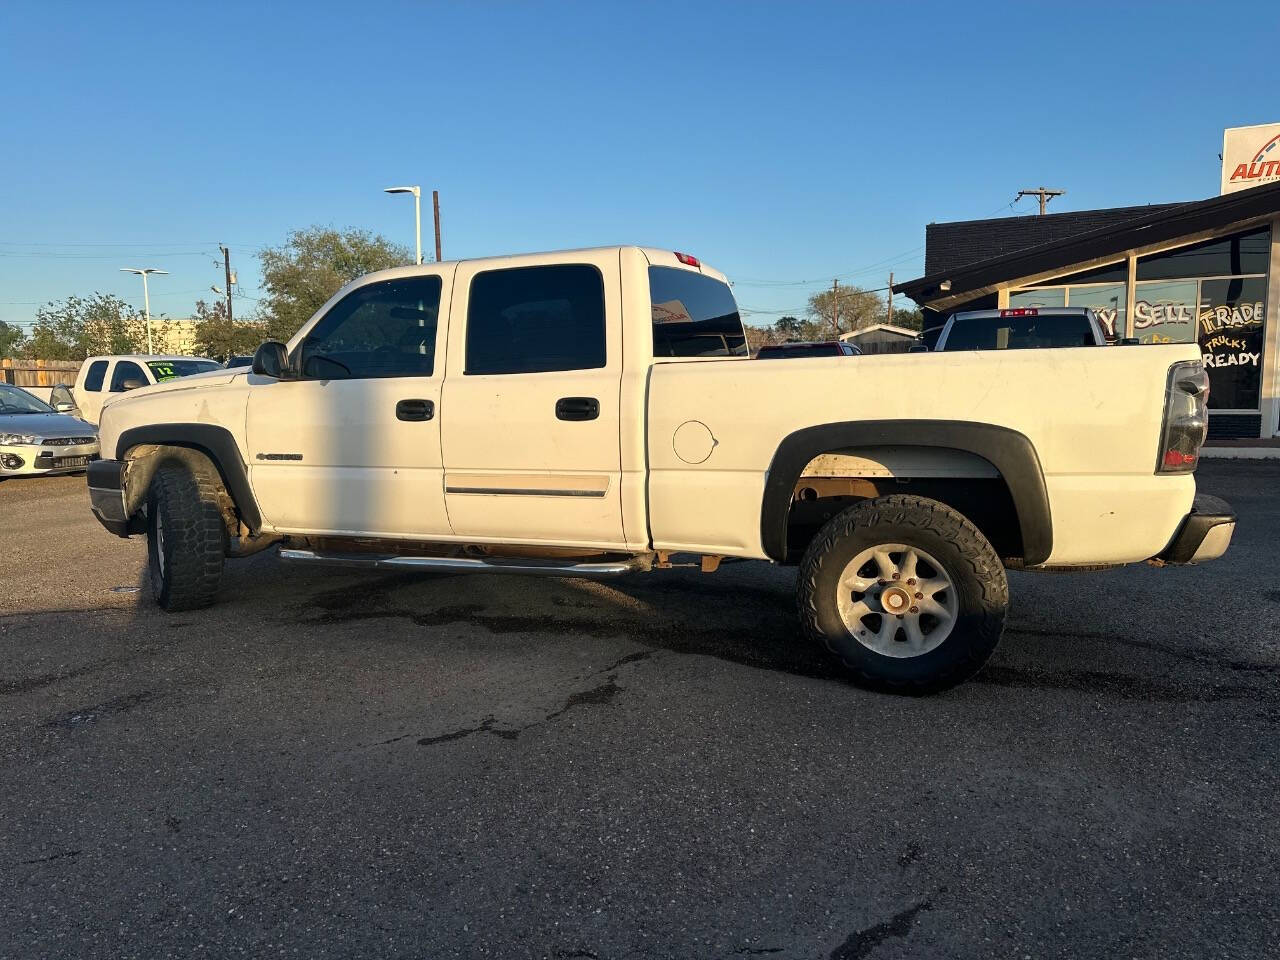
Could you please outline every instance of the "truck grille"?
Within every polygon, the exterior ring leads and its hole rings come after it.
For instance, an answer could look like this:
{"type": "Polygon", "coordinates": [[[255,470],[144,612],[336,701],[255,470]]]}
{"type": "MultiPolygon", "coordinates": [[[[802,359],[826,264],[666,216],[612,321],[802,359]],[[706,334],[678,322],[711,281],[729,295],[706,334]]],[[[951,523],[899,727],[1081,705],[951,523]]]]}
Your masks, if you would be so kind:
{"type": "Polygon", "coordinates": [[[92,436],[85,436],[81,437],[44,438],[41,445],[48,446],[63,446],[89,444],[95,442],[96,438],[92,436]]]}

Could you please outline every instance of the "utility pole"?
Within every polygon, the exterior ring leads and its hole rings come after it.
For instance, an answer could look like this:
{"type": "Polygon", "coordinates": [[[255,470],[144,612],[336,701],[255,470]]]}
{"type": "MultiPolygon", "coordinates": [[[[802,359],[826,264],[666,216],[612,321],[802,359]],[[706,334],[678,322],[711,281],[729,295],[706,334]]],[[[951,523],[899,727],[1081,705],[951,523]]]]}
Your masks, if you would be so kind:
{"type": "Polygon", "coordinates": [[[441,233],[440,214],[438,191],[433,190],[432,195],[434,214],[435,242],[435,256],[436,262],[440,262],[442,258],[441,233]]]}
{"type": "Polygon", "coordinates": [[[1054,197],[1064,195],[1066,191],[1061,189],[1048,189],[1042,186],[1036,189],[1025,189],[1018,192],[1016,199],[1020,199],[1024,196],[1037,196],[1039,199],[1039,215],[1045,215],[1048,200],[1054,197]]]}
{"type": "Polygon", "coordinates": [[[839,296],[838,279],[833,279],[833,286],[832,290],[833,294],[833,326],[836,339],[838,339],[840,334],[839,323],[839,296]]]}
{"type": "Polygon", "coordinates": [[[233,321],[232,288],[232,276],[229,258],[229,248],[225,246],[219,246],[223,255],[223,260],[225,279],[226,313],[229,326],[233,321]]]}
{"type": "Polygon", "coordinates": [[[892,325],[893,321],[893,312],[894,308],[893,303],[894,289],[893,291],[894,281],[894,273],[892,270],[889,275],[888,288],[888,300],[887,323],[892,325]]]}

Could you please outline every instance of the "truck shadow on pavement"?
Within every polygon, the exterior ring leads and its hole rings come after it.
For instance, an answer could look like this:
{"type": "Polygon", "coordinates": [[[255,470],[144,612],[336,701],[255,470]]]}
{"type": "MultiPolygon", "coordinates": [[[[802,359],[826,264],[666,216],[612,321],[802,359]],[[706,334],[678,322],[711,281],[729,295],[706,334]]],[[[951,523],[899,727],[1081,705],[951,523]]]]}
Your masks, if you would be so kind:
{"type": "MultiPolygon", "coordinates": [[[[794,611],[793,574],[745,564],[714,579],[686,571],[658,572],[600,582],[500,576],[396,574],[371,576],[325,571],[315,578],[317,588],[280,617],[299,626],[326,627],[373,621],[399,621],[408,627],[429,630],[458,625],[476,626],[496,635],[577,636],[588,639],[624,637],[643,645],[648,651],[708,657],[748,667],[844,684],[849,682],[841,667],[802,636],[794,611]]],[[[1249,701],[1272,704],[1280,702],[1275,681],[1280,677],[1280,664],[1256,662],[1153,638],[1067,628],[1037,629],[1023,622],[1014,608],[1001,647],[973,684],[990,687],[1062,690],[1126,700],[1158,702],[1249,701]],[[1079,662],[1064,663],[1064,651],[1074,654],[1079,662]]],[[[408,641],[416,634],[395,632],[408,641]]]]}

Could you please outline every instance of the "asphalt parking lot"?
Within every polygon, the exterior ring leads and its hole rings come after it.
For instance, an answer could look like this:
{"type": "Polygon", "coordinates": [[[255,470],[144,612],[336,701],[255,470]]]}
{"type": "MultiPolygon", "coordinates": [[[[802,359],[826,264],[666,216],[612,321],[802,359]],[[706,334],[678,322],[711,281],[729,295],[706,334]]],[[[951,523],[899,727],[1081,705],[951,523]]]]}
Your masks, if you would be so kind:
{"type": "Polygon", "coordinates": [[[792,571],[739,563],[712,575],[677,570],[604,583],[494,577],[377,575],[287,568],[269,553],[228,565],[221,604],[200,613],[162,614],[141,591],[145,544],[111,538],[89,515],[81,476],[0,483],[0,957],[202,957],[206,956],[595,958],[1260,957],[1273,950],[1280,911],[1277,738],[1280,726],[1279,464],[1208,462],[1200,486],[1233,502],[1242,520],[1230,555],[1211,566],[1063,575],[1013,574],[1011,623],[996,658],[978,680],[940,697],[907,700],[857,690],[796,637],[792,571]]]}

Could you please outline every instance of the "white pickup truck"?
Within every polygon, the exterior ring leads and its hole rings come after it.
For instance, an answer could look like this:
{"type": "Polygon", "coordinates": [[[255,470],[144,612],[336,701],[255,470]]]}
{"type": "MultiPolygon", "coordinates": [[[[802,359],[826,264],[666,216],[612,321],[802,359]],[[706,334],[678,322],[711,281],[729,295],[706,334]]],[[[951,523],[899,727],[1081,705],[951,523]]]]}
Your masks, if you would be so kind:
{"type": "Polygon", "coordinates": [[[725,276],[685,254],[635,247],[614,247],[405,267],[365,276],[339,291],[287,344],[263,343],[250,370],[224,370],[137,389],[108,399],[101,414],[102,456],[88,471],[92,509],[119,536],[148,535],[150,580],[157,603],[172,611],[211,603],[225,559],[277,545],[284,560],[372,568],[605,576],[669,566],[679,554],[710,572],[729,556],[798,565],[800,623],[864,684],[908,693],[943,689],[978,671],[1000,638],[1009,600],[1005,568],[1073,568],[1136,562],[1185,563],[1211,559],[1226,551],[1236,520],[1226,503],[1196,494],[1193,472],[1206,431],[1207,382],[1195,345],[881,355],[762,361],[749,359],[737,308],[725,276]]]}

